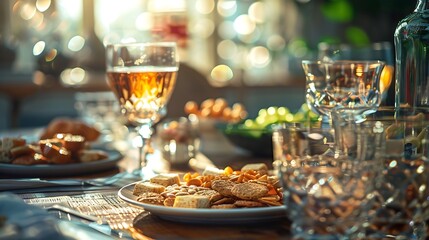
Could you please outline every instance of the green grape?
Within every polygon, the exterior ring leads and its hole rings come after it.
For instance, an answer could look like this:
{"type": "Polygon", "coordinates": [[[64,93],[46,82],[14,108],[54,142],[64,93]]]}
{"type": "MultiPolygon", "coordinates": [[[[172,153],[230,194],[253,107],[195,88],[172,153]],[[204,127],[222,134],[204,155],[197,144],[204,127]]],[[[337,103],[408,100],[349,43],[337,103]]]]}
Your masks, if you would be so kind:
{"type": "Polygon", "coordinates": [[[246,128],[250,128],[248,129],[256,128],[254,127],[258,125],[257,124],[254,120],[250,119],[247,119],[243,124],[243,126],[246,128]]]}
{"type": "Polygon", "coordinates": [[[292,113],[288,113],[285,118],[285,121],[288,122],[292,122],[294,119],[294,115],[292,113]]]}
{"type": "Polygon", "coordinates": [[[294,115],[293,120],[295,122],[303,122],[307,119],[305,119],[306,117],[306,113],[302,112],[298,112],[294,115]]]}
{"type": "Polygon", "coordinates": [[[256,124],[257,125],[261,128],[264,128],[266,125],[267,121],[267,117],[258,116],[255,120],[256,124]]]}
{"type": "Polygon", "coordinates": [[[301,105],[300,111],[307,112],[311,111],[310,110],[310,109],[307,103],[305,103],[301,105]]]}
{"type": "Polygon", "coordinates": [[[270,115],[275,115],[277,111],[277,107],[272,106],[267,109],[267,114],[270,115]]]}
{"type": "Polygon", "coordinates": [[[264,118],[267,114],[267,109],[260,109],[258,113],[258,116],[264,116],[264,118]]]}

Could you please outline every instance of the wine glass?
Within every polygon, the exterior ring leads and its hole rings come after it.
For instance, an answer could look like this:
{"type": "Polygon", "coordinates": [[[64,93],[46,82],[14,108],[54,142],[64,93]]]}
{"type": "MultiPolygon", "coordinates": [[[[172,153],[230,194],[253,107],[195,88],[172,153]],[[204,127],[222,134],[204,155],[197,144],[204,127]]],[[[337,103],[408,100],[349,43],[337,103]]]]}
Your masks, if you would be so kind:
{"type": "Polygon", "coordinates": [[[329,61],[336,60],[379,60],[384,62],[385,64],[380,77],[380,89],[382,98],[381,105],[392,105],[392,92],[395,88],[390,88],[394,75],[394,66],[395,62],[394,57],[394,51],[391,42],[376,42],[362,46],[357,46],[345,43],[339,44],[331,44],[323,42],[318,44],[318,56],[319,60],[329,61]]]}
{"type": "Polygon", "coordinates": [[[332,120],[331,113],[334,109],[342,114],[343,117],[351,119],[357,122],[365,121],[365,115],[370,114],[376,111],[381,102],[380,79],[381,73],[385,64],[380,61],[353,61],[349,60],[327,61],[315,61],[303,60],[302,63],[306,78],[306,99],[308,104],[312,110],[324,116],[331,122],[332,120]]]}
{"type": "Polygon", "coordinates": [[[145,43],[121,43],[108,45],[106,49],[106,65],[108,85],[114,93],[119,101],[122,113],[130,123],[134,125],[143,142],[139,150],[140,172],[143,178],[147,178],[155,172],[147,166],[147,156],[150,149],[149,143],[153,132],[152,127],[165,113],[166,109],[165,107],[174,89],[177,77],[179,66],[178,53],[176,43],[172,42],[149,42],[145,43]]]}

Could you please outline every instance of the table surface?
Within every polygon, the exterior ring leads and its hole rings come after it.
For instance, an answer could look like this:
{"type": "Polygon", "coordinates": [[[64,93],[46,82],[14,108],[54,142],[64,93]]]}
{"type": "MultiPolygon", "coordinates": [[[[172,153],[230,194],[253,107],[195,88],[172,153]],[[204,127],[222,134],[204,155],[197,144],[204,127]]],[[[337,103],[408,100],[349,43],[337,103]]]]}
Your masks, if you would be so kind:
{"type": "MultiPolygon", "coordinates": [[[[45,208],[58,204],[77,211],[83,214],[105,219],[111,228],[120,231],[124,231],[135,239],[168,239],[172,238],[193,239],[219,239],[219,233],[222,233],[221,238],[230,239],[277,239],[289,235],[289,223],[287,219],[266,223],[262,222],[256,226],[248,225],[224,225],[220,224],[212,225],[181,223],[164,220],[155,216],[141,208],[130,205],[118,198],[118,190],[123,186],[137,180],[127,179],[108,187],[102,187],[72,188],[57,192],[44,189],[40,190],[21,190],[16,192],[25,202],[45,208]]],[[[255,157],[234,148],[229,147],[227,152],[215,151],[206,147],[207,153],[199,155],[200,162],[208,161],[220,168],[230,166],[234,169],[239,169],[247,163],[264,162],[271,168],[272,159],[268,157],[255,157]]],[[[137,162],[136,158],[137,152],[136,148],[125,151],[124,158],[118,163],[118,167],[107,171],[72,177],[79,179],[86,179],[107,176],[123,171],[129,171],[136,167],[137,162]]],[[[191,172],[195,169],[185,165],[170,165],[170,171],[181,172],[191,172]]],[[[1,133],[0,137],[9,135],[28,134],[34,130],[21,130],[1,133]]],[[[71,218],[70,214],[62,213],[58,210],[57,217],[64,219],[71,218]]],[[[216,142],[221,142],[226,139],[217,139],[216,142]]],[[[2,175],[0,178],[14,177],[2,175]]]]}

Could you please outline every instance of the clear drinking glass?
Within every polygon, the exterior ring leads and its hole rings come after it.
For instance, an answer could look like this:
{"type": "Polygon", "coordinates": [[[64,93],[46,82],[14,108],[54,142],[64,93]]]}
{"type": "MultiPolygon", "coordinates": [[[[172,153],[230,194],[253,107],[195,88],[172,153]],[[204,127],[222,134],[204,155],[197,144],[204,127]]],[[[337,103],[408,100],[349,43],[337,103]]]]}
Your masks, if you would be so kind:
{"type": "Polygon", "coordinates": [[[429,220],[429,109],[423,108],[401,108],[385,107],[378,110],[375,114],[368,117],[367,122],[380,121],[386,126],[386,153],[383,157],[382,181],[376,186],[375,199],[375,203],[372,213],[371,220],[365,228],[368,236],[372,239],[383,239],[387,238],[398,239],[427,239],[427,224],[429,220]]]}
{"type": "Polygon", "coordinates": [[[167,119],[163,121],[157,125],[157,135],[158,139],[157,143],[160,149],[161,154],[163,159],[167,160],[171,165],[175,165],[177,167],[183,166],[187,167],[190,159],[195,158],[198,152],[199,148],[199,136],[197,128],[188,118],[184,117],[176,118],[167,119]]]}
{"type": "MultiPolygon", "coordinates": [[[[354,121],[348,121],[341,125],[350,131],[343,131],[335,129],[338,136],[342,138],[350,134],[359,140],[353,145],[346,145],[339,147],[344,151],[333,154],[313,154],[308,151],[302,151],[304,155],[297,152],[288,159],[282,162],[280,173],[284,194],[284,202],[287,209],[287,216],[292,222],[292,232],[295,239],[364,239],[361,230],[368,217],[368,210],[372,208],[373,198],[373,192],[381,170],[381,164],[380,157],[384,150],[383,143],[380,139],[384,132],[382,124],[367,124],[366,122],[358,123],[354,121]]],[[[306,146],[311,146],[309,137],[306,146]]],[[[295,140],[288,140],[285,142],[292,142],[295,140]]]]}
{"type": "Polygon", "coordinates": [[[332,148],[333,146],[335,133],[333,128],[321,128],[321,122],[311,122],[306,123],[288,123],[276,125],[273,129],[272,139],[273,147],[273,166],[276,171],[278,171],[284,161],[289,161],[295,157],[301,157],[315,155],[333,155],[334,153],[332,148]]]}
{"type": "Polygon", "coordinates": [[[349,44],[336,44],[320,43],[318,46],[318,56],[319,60],[326,61],[348,60],[359,61],[378,60],[384,62],[385,64],[380,77],[380,90],[382,98],[381,105],[389,105],[393,99],[387,99],[389,89],[394,77],[394,66],[395,62],[394,49],[390,42],[376,42],[362,46],[357,46],[349,44]]]}
{"type": "Polygon", "coordinates": [[[146,168],[148,150],[150,149],[149,143],[153,132],[152,127],[154,123],[158,122],[166,110],[165,107],[174,89],[177,77],[177,73],[179,68],[179,61],[176,43],[172,42],[148,42],[146,43],[128,43],[112,44],[107,46],[106,51],[107,80],[110,87],[118,99],[121,107],[121,112],[131,124],[135,125],[138,132],[143,140],[139,156],[142,177],[145,178],[144,173],[150,174],[152,170],[146,168]]]}
{"type": "Polygon", "coordinates": [[[331,120],[331,111],[334,109],[341,111],[344,117],[353,118],[357,121],[363,121],[366,115],[375,112],[379,106],[381,101],[380,82],[380,76],[385,63],[380,61],[351,61],[347,60],[329,61],[312,61],[304,60],[302,63],[306,78],[306,100],[311,109],[317,113],[321,114],[331,120]]]}

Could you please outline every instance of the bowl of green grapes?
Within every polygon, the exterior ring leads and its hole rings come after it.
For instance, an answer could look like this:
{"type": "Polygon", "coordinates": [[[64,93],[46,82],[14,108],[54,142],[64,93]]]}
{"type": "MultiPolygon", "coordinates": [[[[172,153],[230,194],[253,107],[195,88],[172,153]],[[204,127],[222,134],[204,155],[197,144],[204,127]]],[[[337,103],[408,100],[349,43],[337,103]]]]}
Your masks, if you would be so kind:
{"type": "Polygon", "coordinates": [[[273,153],[272,140],[272,133],[276,125],[284,123],[304,122],[311,121],[318,121],[319,116],[309,110],[306,104],[303,104],[301,108],[297,112],[293,113],[286,107],[279,107],[273,106],[266,108],[260,109],[257,116],[254,118],[249,118],[239,123],[223,125],[220,128],[223,133],[232,144],[256,157],[272,157],[273,153]]]}

